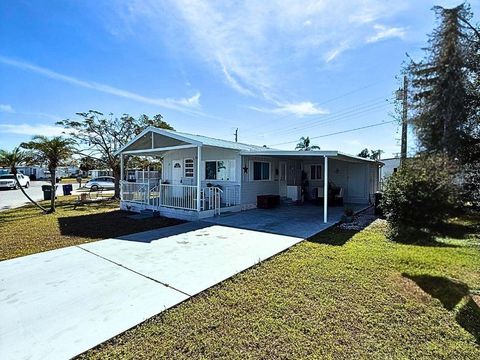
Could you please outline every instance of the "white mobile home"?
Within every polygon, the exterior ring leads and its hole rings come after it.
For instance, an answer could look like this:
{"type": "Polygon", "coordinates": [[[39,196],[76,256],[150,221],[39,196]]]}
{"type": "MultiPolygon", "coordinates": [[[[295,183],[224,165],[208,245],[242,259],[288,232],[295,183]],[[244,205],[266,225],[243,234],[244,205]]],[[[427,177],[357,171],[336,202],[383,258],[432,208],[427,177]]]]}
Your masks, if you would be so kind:
{"type": "Polygon", "coordinates": [[[345,203],[369,205],[372,195],[378,190],[380,162],[345,154],[338,151],[286,151],[216,139],[204,136],[182,133],[174,131],[148,127],[120,150],[122,166],[121,201],[121,208],[136,212],[146,209],[158,211],[161,215],[191,220],[213,216],[223,212],[248,210],[257,206],[257,197],[263,195],[272,195],[288,201],[301,201],[306,198],[319,203],[325,223],[332,196],[331,190],[334,186],[338,191],[334,196],[340,198],[345,203]],[[148,182],[127,182],[124,166],[126,156],[149,156],[158,157],[162,162],[161,180],[155,184],[148,182]]]}

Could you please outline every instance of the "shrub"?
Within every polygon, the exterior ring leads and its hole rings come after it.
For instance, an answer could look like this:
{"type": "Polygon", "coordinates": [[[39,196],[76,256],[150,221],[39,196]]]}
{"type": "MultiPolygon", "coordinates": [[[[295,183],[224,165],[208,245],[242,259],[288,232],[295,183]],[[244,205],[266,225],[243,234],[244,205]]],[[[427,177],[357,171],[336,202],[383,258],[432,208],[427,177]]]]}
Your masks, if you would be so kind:
{"type": "Polygon", "coordinates": [[[461,173],[462,194],[462,201],[468,206],[476,210],[480,210],[480,161],[479,161],[463,166],[461,173]]]}
{"type": "Polygon", "coordinates": [[[434,234],[437,227],[452,214],[456,207],[459,190],[455,180],[456,166],[441,155],[423,155],[405,161],[397,172],[392,175],[387,181],[381,204],[390,229],[389,238],[396,241],[407,242],[415,242],[429,239],[434,234]]]}

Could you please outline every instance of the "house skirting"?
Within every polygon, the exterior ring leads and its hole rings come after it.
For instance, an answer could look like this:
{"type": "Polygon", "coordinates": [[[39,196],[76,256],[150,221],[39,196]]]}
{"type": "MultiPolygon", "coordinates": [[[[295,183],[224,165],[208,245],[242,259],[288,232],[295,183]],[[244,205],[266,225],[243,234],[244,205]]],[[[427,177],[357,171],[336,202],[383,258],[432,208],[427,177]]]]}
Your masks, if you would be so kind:
{"type": "MultiPolygon", "coordinates": [[[[155,207],[150,205],[133,202],[122,200],[120,203],[120,209],[126,211],[136,212],[138,213],[144,210],[150,210],[158,212],[161,216],[178,219],[182,220],[193,221],[206,218],[215,216],[216,214],[214,210],[208,210],[200,211],[181,209],[169,207],[159,206],[161,207],[155,207]]],[[[241,205],[220,208],[220,213],[233,212],[238,212],[242,210],[241,205]]]]}

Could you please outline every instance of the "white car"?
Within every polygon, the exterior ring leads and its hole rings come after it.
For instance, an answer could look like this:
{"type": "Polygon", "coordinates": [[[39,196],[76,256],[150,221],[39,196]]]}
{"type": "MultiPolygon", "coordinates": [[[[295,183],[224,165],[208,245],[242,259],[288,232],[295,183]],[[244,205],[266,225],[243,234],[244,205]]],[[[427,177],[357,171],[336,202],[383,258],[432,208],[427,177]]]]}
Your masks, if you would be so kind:
{"type": "Polygon", "coordinates": [[[110,190],[115,188],[115,181],[114,177],[104,176],[102,177],[94,178],[88,181],[85,185],[86,188],[90,188],[92,191],[96,191],[100,189],[108,189],[110,190]]]}
{"type": "MultiPolygon", "coordinates": [[[[0,175],[0,189],[17,189],[18,185],[15,179],[15,175],[11,174],[3,174],[5,175],[0,175]]],[[[19,182],[22,187],[27,188],[30,186],[30,181],[29,177],[19,173],[17,176],[19,182]]]]}

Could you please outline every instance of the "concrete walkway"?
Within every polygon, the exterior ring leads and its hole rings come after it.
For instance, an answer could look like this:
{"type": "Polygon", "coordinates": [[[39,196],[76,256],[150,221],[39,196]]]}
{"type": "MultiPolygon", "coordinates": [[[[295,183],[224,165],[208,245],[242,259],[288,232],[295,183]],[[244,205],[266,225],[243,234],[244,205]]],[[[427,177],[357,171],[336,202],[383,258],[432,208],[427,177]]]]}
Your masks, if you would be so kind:
{"type": "Polygon", "coordinates": [[[0,262],[0,359],[68,359],[85,351],[210,287],[300,242],[302,238],[260,232],[198,222],[185,224],[46,252],[0,262]]]}

